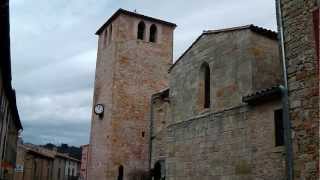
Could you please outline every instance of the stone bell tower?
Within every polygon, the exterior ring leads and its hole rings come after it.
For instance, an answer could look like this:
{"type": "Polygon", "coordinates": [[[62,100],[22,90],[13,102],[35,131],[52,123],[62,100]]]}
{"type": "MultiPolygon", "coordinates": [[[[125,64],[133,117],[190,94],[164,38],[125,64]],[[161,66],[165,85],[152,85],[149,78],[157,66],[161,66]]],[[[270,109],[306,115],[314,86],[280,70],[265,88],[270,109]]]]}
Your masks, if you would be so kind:
{"type": "Polygon", "coordinates": [[[128,180],[132,177],[147,172],[149,165],[149,126],[150,105],[151,95],[167,87],[168,85],[168,70],[172,62],[173,46],[173,32],[176,26],[175,24],[139,14],[121,9],[119,9],[96,33],[99,37],[97,58],[91,129],[90,142],[88,176],[88,180],[128,180]],[[95,113],[94,108],[97,104],[101,104],[105,110],[101,114],[95,113]]]}

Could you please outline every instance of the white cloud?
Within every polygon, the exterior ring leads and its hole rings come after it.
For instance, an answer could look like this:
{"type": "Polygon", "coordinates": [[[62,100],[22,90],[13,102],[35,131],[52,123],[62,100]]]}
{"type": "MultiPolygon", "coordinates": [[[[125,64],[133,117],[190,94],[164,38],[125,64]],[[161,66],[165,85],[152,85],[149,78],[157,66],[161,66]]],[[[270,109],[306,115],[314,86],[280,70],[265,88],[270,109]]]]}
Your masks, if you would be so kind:
{"type": "Polygon", "coordinates": [[[59,94],[47,96],[23,96],[19,99],[19,103],[21,108],[20,113],[24,122],[30,122],[39,123],[46,122],[48,117],[55,120],[54,123],[58,123],[71,122],[75,120],[78,122],[85,122],[89,121],[90,117],[90,112],[92,111],[88,111],[91,106],[91,97],[92,91],[93,90],[89,89],[84,91],[76,91],[63,94],[59,94]],[[28,119],[23,118],[28,116],[28,119]]]}

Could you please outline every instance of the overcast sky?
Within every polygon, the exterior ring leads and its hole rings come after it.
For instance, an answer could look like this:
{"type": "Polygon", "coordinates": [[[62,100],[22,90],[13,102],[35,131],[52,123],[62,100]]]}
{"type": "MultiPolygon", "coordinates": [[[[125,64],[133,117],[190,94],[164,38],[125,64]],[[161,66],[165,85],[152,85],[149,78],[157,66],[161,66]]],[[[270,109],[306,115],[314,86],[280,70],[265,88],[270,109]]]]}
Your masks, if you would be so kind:
{"type": "Polygon", "coordinates": [[[253,24],[274,30],[276,29],[275,0],[163,0],[159,1],[151,0],[11,0],[11,36],[13,83],[17,93],[18,107],[24,130],[22,135],[25,141],[37,144],[43,144],[49,142],[57,144],[65,143],[77,145],[89,143],[90,125],[97,43],[97,38],[93,33],[120,7],[131,11],[136,10],[140,13],[176,23],[178,26],[175,32],[174,51],[175,60],[200,34],[203,30],[216,29],[242,25],[253,24]]]}

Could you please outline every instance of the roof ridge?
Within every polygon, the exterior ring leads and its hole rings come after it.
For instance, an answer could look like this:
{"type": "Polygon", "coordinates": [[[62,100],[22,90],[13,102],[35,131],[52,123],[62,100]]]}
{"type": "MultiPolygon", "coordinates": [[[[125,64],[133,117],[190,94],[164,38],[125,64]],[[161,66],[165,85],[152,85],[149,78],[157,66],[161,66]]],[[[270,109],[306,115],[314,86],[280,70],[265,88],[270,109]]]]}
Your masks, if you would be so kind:
{"type": "Polygon", "coordinates": [[[216,33],[232,31],[246,29],[250,29],[254,31],[259,31],[263,32],[262,31],[270,33],[274,33],[276,34],[278,33],[270,29],[265,28],[252,24],[247,24],[249,25],[237,26],[232,27],[228,28],[225,28],[213,30],[204,30],[203,33],[206,34],[212,34],[216,33]]]}
{"type": "Polygon", "coordinates": [[[216,29],[208,30],[204,30],[203,33],[206,34],[217,33],[221,32],[232,31],[237,30],[251,28],[249,27],[253,26],[253,24],[248,24],[250,25],[237,26],[226,28],[216,29]]]}

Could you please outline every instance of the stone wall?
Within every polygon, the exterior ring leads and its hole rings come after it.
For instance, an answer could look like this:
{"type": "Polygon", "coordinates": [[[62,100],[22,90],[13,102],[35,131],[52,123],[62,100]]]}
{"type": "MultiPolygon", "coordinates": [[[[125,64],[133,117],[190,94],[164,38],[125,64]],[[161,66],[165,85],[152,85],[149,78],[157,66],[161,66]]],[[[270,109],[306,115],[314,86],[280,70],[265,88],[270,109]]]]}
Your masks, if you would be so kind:
{"type": "Polygon", "coordinates": [[[244,106],[236,107],[233,109],[215,113],[211,113],[169,126],[168,131],[168,157],[166,161],[167,167],[167,176],[169,180],[180,180],[184,179],[195,180],[199,179],[203,180],[216,179],[230,179],[249,180],[251,179],[280,180],[284,179],[285,165],[285,157],[283,153],[283,147],[275,147],[274,128],[274,111],[282,107],[280,101],[276,101],[253,107],[244,106]]]}
{"type": "MultiPolygon", "coordinates": [[[[162,161],[166,159],[167,155],[167,127],[170,117],[170,102],[168,96],[162,96],[163,92],[158,95],[153,97],[151,121],[152,126],[151,129],[152,136],[151,147],[151,168],[154,168],[155,164],[156,163],[162,160],[162,161]]],[[[168,89],[167,92],[168,94],[168,89]]]]}
{"type": "Polygon", "coordinates": [[[293,1],[289,0],[282,0],[282,8],[285,42],[285,46],[288,76],[290,116],[292,122],[293,138],[294,162],[294,173],[295,179],[319,179],[319,109],[319,83],[318,64],[319,60],[316,55],[316,46],[315,35],[320,33],[314,31],[316,28],[313,19],[313,12],[317,9],[316,4],[317,0],[310,0],[306,1],[300,0],[293,1]]]}
{"type": "Polygon", "coordinates": [[[80,180],[87,180],[87,170],[89,158],[88,157],[89,153],[88,155],[89,151],[88,153],[89,147],[89,145],[83,145],[82,147],[81,145],[82,153],[81,161],[80,172],[80,180]]]}
{"type": "MultiPolygon", "coordinates": [[[[98,45],[98,49],[96,67],[96,74],[102,74],[95,76],[95,85],[93,99],[93,106],[98,103],[103,103],[104,107],[104,118],[109,119],[111,115],[112,103],[113,70],[115,58],[115,48],[114,44],[110,44],[107,48],[103,45],[104,39],[99,37],[98,45]]],[[[107,137],[106,132],[110,132],[110,121],[102,121],[98,116],[94,114],[92,109],[92,115],[90,141],[89,152],[88,177],[99,180],[106,176],[105,171],[108,157],[106,152],[107,144],[107,137]]]]}
{"type": "Polygon", "coordinates": [[[193,180],[200,179],[204,180],[208,179],[237,179],[241,180],[258,179],[266,179],[281,180],[284,178],[285,166],[283,147],[275,147],[274,126],[274,111],[282,107],[279,101],[275,101],[254,107],[243,106],[234,108],[234,109],[211,114],[207,114],[200,117],[196,117],[187,121],[169,126],[168,131],[168,157],[166,161],[167,167],[167,176],[169,180],[175,179],[176,180],[188,179],[193,180]]]}
{"type": "MultiPolygon", "coordinates": [[[[238,27],[231,30],[217,31],[203,34],[180,59],[170,71],[170,106],[171,116],[165,132],[167,136],[165,143],[155,138],[154,143],[159,147],[164,143],[166,147],[166,175],[169,180],[189,179],[187,180],[231,179],[248,180],[252,179],[281,180],[285,178],[285,159],[283,146],[276,147],[275,138],[274,110],[282,109],[280,99],[269,100],[254,106],[250,106],[242,102],[242,97],[255,92],[281,83],[281,69],[278,50],[278,45],[275,34],[271,37],[253,31],[249,28],[238,27]],[[201,77],[200,68],[203,62],[207,62],[210,66],[211,90],[211,107],[207,109],[199,109],[199,84],[201,77]]],[[[158,138],[162,140],[162,133],[158,138]]]]}
{"type": "MultiPolygon", "coordinates": [[[[249,53],[252,59],[252,76],[253,90],[259,90],[263,89],[268,88],[273,85],[278,85],[283,84],[282,77],[282,73],[281,62],[279,54],[278,40],[267,38],[262,38],[260,34],[253,33],[250,38],[249,53]]],[[[245,70],[245,67],[243,67],[238,71],[245,70]]],[[[242,81],[241,77],[238,79],[242,81]]]]}
{"type": "Polygon", "coordinates": [[[172,123],[180,122],[207,111],[219,111],[241,105],[243,96],[254,92],[280,83],[281,75],[277,41],[259,34],[259,35],[247,28],[238,30],[222,32],[222,33],[203,34],[197,42],[192,47],[176,64],[170,72],[170,94],[172,117],[172,123]],[[211,107],[207,109],[203,109],[199,100],[201,95],[199,81],[201,83],[200,68],[204,61],[208,63],[211,69],[211,107]]]}

